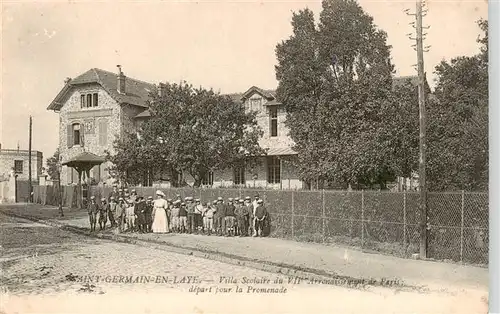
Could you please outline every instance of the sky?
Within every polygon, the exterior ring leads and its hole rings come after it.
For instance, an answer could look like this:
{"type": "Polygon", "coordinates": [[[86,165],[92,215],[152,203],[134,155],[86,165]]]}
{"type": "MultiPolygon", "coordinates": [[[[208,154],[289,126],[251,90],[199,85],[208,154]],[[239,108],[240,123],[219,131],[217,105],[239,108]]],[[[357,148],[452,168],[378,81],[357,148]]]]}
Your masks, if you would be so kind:
{"type": "MultiPolygon", "coordinates": [[[[33,149],[44,152],[44,161],[53,154],[58,144],[58,114],[45,109],[62,88],[66,77],[75,77],[91,68],[99,68],[114,72],[119,63],[127,76],[154,83],[161,81],[178,82],[185,80],[196,86],[211,87],[223,93],[245,92],[252,84],[269,90],[277,87],[274,69],[276,63],[275,50],[276,44],[290,37],[292,12],[308,7],[318,16],[321,9],[321,1],[201,1],[69,1],[59,2],[2,1],[0,108],[0,142],[3,148],[28,149],[28,137],[29,115],[33,116],[33,149]]],[[[424,44],[432,47],[424,56],[425,68],[432,87],[434,67],[441,61],[464,55],[469,56],[478,53],[479,47],[475,41],[480,32],[476,20],[487,17],[487,1],[445,1],[427,0],[428,13],[423,23],[430,27],[424,44]]],[[[415,1],[380,1],[360,0],[360,4],[373,18],[376,25],[387,32],[396,75],[415,75],[416,53],[407,34],[415,30],[409,24],[415,18],[404,14],[405,9],[415,10],[415,1]]]]}

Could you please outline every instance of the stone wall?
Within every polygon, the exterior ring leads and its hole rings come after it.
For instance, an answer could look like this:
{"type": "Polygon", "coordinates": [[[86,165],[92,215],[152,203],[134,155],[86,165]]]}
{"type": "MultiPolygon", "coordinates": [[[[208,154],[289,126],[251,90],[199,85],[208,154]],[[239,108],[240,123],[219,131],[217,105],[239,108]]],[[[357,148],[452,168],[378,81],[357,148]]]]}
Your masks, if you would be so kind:
{"type": "Polygon", "coordinates": [[[16,201],[16,181],[15,177],[10,177],[8,180],[4,181],[0,181],[0,204],[11,203],[15,203],[16,201]]]}
{"type": "MultiPolygon", "coordinates": [[[[15,163],[15,160],[21,160],[23,163],[22,172],[16,173],[19,180],[29,180],[29,152],[26,150],[2,149],[0,151],[0,177],[8,178],[15,163]]],[[[42,173],[43,161],[43,156],[42,152],[36,151],[31,152],[32,163],[32,167],[31,172],[32,176],[32,180],[37,180],[39,175],[42,173]]]]}
{"type": "MultiPolygon", "coordinates": [[[[267,181],[267,165],[266,158],[260,158],[260,164],[252,169],[245,169],[245,187],[250,188],[290,189],[303,189],[303,184],[299,177],[295,167],[285,160],[282,161],[281,180],[281,184],[269,184],[267,181]]],[[[234,187],[234,176],[232,167],[227,169],[214,171],[214,181],[213,187],[234,187]]],[[[184,179],[188,185],[193,185],[195,179],[187,173],[184,173],[184,179]]]]}
{"type": "MultiPolygon", "coordinates": [[[[121,109],[117,102],[98,84],[88,84],[74,87],[72,92],[68,95],[60,111],[59,142],[60,151],[63,162],[85,151],[101,156],[105,156],[105,150],[113,151],[113,142],[121,130],[121,125],[120,121],[121,109]],[[75,123],[85,124],[83,146],[79,145],[68,145],[68,126],[75,123]],[[90,108],[81,108],[80,99],[80,95],[88,93],[98,93],[98,106],[90,108]],[[101,132],[106,135],[100,135],[101,132]]],[[[71,174],[72,169],[64,166],[61,173],[61,180],[63,185],[76,183],[78,178],[75,171],[71,174]]],[[[100,173],[100,178],[106,179],[109,175],[106,170],[110,164],[101,164],[99,171],[96,166],[91,173],[91,177],[95,177],[100,173]]]]}
{"type": "Polygon", "coordinates": [[[255,93],[246,100],[244,104],[247,109],[251,101],[260,99],[262,103],[261,109],[258,113],[256,119],[258,124],[261,128],[263,132],[263,137],[259,140],[259,144],[262,148],[281,147],[289,147],[293,145],[293,141],[291,139],[288,134],[290,130],[285,126],[286,116],[286,112],[283,105],[277,105],[278,110],[277,114],[278,124],[278,136],[274,137],[270,137],[270,114],[269,109],[270,107],[266,106],[267,100],[257,93],[255,93]]]}

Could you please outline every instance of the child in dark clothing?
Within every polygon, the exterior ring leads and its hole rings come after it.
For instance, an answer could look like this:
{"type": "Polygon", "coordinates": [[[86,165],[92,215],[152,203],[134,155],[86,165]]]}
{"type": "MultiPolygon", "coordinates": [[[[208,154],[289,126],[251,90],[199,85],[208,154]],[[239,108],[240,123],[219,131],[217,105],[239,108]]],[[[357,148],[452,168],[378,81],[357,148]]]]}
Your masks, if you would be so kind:
{"type": "Polygon", "coordinates": [[[99,208],[99,222],[100,230],[105,230],[105,227],[107,223],[108,213],[107,214],[108,208],[106,198],[102,198],[101,201],[101,205],[99,208]]]}
{"type": "Polygon", "coordinates": [[[185,203],[181,203],[181,205],[179,211],[179,228],[181,233],[183,233],[187,232],[187,214],[188,216],[187,208],[185,203]]]}
{"type": "Polygon", "coordinates": [[[237,235],[241,237],[247,235],[246,221],[246,217],[247,213],[246,207],[244,204],[244,200],[242,199],[235,205],[236,207],[235,212],[237,224],[236,236],[237,235]]]}
{"type": "Polygon", "coordinates": [[[137,198],[134,211],[136,216],[136,227],[139,232],[144,233],[146,230],[146,225],[145,227],[146,221],[145,215],[146,213],[146,206],[147,206],[142,196],[137,197],[137,198]]]}
{"type": "Polygon", "coordinates": [[[267,211],[263,204],[263,202],[260,198],[257,202],[257,206],[255,209],[256,229],[256,233],[253,235],[263,237],[264,221],[265,220],[267,215],[267,211]]]}
{"type": "Polygon", "coordinates": [[[234,236],[234,230],[236,217],[235,219],[235,207],[233,203],[231,198],[229,198],[229,202],[226,204],[225,209],[225,216],[224,221],[225,219],[225,235],[230,236],[234,236]]]}

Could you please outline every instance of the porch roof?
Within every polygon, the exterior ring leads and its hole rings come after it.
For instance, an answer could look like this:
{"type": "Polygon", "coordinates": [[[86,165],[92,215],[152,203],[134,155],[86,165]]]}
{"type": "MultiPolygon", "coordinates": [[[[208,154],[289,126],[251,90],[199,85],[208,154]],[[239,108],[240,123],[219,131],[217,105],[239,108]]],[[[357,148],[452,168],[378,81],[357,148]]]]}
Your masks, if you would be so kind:
{"type": "Polygon", "coordinates": [[[291,147],[272,147],[267,149],[267,156],[274,156],[293,155],[297,155],[298,153],[294,151],[291,147]]]}
{"type": "Polygon", "coordinates": [[[93,166],[102,164],[105,160],[104,158],[89,152],[84,152],[62,163],[62,165],[65,165],[69,167],[70,167],[93,166]]]}

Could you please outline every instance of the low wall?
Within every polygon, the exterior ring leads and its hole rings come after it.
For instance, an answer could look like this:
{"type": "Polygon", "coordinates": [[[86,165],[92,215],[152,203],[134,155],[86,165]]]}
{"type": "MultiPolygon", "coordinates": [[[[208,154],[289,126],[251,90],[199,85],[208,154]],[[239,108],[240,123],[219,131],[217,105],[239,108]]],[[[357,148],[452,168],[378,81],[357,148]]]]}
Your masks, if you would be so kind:
{"type": "Polygon", "coordinates": [[[16,201],[16,181],[14,177],[12,177],[8,179],[10,180],[0,182],[0,204],[11,203],[15,203],[16,201]]]}

